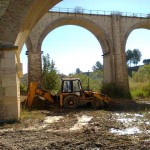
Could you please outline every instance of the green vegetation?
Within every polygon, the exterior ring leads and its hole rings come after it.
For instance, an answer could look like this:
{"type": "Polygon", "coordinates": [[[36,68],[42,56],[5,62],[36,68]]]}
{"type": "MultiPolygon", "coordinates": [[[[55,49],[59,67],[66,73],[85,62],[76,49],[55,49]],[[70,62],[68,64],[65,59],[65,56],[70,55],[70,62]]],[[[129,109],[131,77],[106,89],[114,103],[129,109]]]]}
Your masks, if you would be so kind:
{"type": "Polygon", "coordinates": [[[142,54],[141,53],[138,49],[134,49],[132,50],[127,50],[126,53],[126,59],[129,66],[131,66],[132,63],[137,66],[138,62],[140,62],[142,54]]]}
{"type": "Polygon", "coordinates": [[[53,60],[50,61],[50,57],[48,53],[46,56],[43,56],[43,62],[42,77],[42,81],[41,81],[43,88],[44,88],[51,91],[53,93],[57,93],[60,86],[60,79],[57,73],[57,71],[55,67],[55,64],[53,60]]]}
{"type": "Polygon", "coordinates": [[[133,99],[140,98],[149,98],[150,96],[150,64],[146,65],[145,65],[139,68],[140,69],[136,72],[132,72],[132,79],[130,76],[129,81],[129,82],[131,94],[133,99]]]}
{"type": "MultiPolygon", "coordinates": [[[[106,84],[102,84],[103,80],[103,66],[98,60],[92,68],[94,70],[91,72],[82,72],[79,67],[76,69],[74,74],[70,74],[69,77],[73,77],[80,78],[82,83],[83,89],[86,90],[90,89],[94,91],[105,93],[112,97],[121,96],[122,98],[126,94],[121,92],[123,91],[121,88],[117,89],[113,83],[106,84]],[[88,85],[89,82],[89,87],[88,85]]],[[[134,69],[136,71],[133,71],[133,67],[129,67],[130,71],[129,83],[131,95],[133,99],[146,98],[150,98],[150,68],[149,59],[144,61],[146,65],[142,66],[136,66],[138,67],[134,69]]],[[[51,92],[55,94],[60,91],[60,78],[66,76],[64,75],[59,75],[55,67],[55,64],[53,60],[50,60],[50,56],[48,54],[45,56],[43,56],[43,61],[42,78],[41,82],[43,87],[44,88],[51,91],[51,92]]],[[[26,93],[27,89],[27,75],[26,73],[21,81],[20,88],[21,94],[22,94],[26,93]]],[[[139,56],[141,56],[141,54],[136,50],[130,51],[132,50],[128,50],[126,54],[127,57],[128,57],[133,54],[140,54],[139,56]],[[135,53],[131,52],[136,51],[135,53]]],[[[127,58],[127,61],[130,65],[132,63],[137,64],[138,61],[134,61],[134,63],[132,59],[127,58]]]]}
{"type": "Polygon", "coordinates": [[[130,65],[132,64],[136,65],[136,67],[130,67],[128,68],[129,76],[129,83],[131,95],[133,99],[144,98],[149,98],[150,96],[150,63],[150,59],[146,59],[142,62],[146,65],[142,66],[137,66],[138,62],[141,60],[141,56],[142,56],[141,52],[137,49],[132,49],[134,50],[127,50],[126,53],[126,58],[128,66],[132,66],[130,65]]]}
{"type": "Polygon", "coordinates": [[[24,83],[20,83],[20,92],[26,92],[27,91],[27,87],[26,86],[24,83]]]}
{"type": "Polygon", "coordinates": [[[103,73],[103,66],[98,60],[95,65],[92,67],[93,71],[94,72],[83,72],[78,68],[76,69],[76,73],[74,74],[70,74],[71,78],[72,77],[80,78],[84,90],[88,90],[99,91],[97,92],[101,91],[102,87],[103,73]],[[88,84],[89,82],[89,86],[88,84]]]}
{"type": "Polygon", "coordinates": [[[145,64],[150,64],[150,59],[144,59],[143,62],[145,64]]]}
{"type": "Polygon", "coordinates": [[[24,74],[22,78],[21,77],[20,88],[20,92],[23,96],[25,94],[26,96],[27,90],[27,86],[28,88],[27,82],[27,78],[28,80],[27,74],[24,74]]]}
{"type": "Polygon", "coordinates": [[[103,74],[102,70],[96,70],[98,71],[90,72],[81,73],[83,72],[79,73],[77,73],[70,75],[71,77],[80,78],[81,82],[82,82],[82,86],[84,90],[88,90],[88,88],[93,90],[94,91],[100,91],[102,87],[102,84],[103,74]],[[89,88],[88,85],[88,80],[89,82],[89,88]]]}
{"type": "Polygon", "coordinates": [[[21,109],[20,119],[21,121],[26,120],[31,123],[30,124],[30,125],[34,124],[33,120],[43,120],[45,117],[44,113],[42,113],[38,111],[32,111],[32,112],[26,109],[21,109]]]}
{"type": "Polygon", "coordinates": [[[93,71],[102,70],[103,70],[103,66],[98,60],[95,65],[92,67],[93,71]]]}

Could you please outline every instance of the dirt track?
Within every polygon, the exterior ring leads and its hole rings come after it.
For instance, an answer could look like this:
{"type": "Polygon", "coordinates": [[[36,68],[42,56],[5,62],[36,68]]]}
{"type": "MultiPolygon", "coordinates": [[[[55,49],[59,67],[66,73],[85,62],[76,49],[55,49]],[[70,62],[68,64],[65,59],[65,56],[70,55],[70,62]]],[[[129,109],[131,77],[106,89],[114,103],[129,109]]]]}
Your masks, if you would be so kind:
{"type": "Polygon", "coordinates": [[[77,110],[71,111],[64,110],[58,109],[54,111],[52,108],[49,110],[42,110],[27,112],[31,115],[17,123],[13,124],[4,124],[0,126],[0,149],[20,150],[25,149],[43,149],[41,150],[50,149],[64,149],[72,150],[70,149],[80,150],[85,149],[89,150],[108,149],[117,149],[150,150],[150,105],[146,105],[145,109],[135,110],[134,111],[128,110],[124,111],[116,110],[93,110],[90,108],[78,108],[77,110]]]}

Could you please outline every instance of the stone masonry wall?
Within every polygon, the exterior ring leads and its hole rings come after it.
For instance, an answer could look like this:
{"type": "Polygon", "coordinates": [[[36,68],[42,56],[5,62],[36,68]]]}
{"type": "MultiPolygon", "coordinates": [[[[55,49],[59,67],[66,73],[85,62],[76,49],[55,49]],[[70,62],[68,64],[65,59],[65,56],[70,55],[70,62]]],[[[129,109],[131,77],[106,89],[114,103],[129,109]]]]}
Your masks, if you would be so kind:
{"type": "Polygon", "coordinates": [[[0,17],[3,16],[9,4],[10,0],[0,0],[0,17]]]}
{"type": "Polygon", "coordinates": [[[28,83],[32,82],[30,81],[40,82],[41,78],[42,70],[41,53],[42,52],[29,52],[28,55],[28,62],[29,60],[28,64],[29,62],[28,73],[28,83]]]}
{"type": "Polygon", "coordinates": [[[19,85],[19,81],[16,69],[16,54],[15,50],[8,50],[4,51],[0,51],[0,122],[14,120],[18,120],[20,112],[20,100],[19,85]]]}

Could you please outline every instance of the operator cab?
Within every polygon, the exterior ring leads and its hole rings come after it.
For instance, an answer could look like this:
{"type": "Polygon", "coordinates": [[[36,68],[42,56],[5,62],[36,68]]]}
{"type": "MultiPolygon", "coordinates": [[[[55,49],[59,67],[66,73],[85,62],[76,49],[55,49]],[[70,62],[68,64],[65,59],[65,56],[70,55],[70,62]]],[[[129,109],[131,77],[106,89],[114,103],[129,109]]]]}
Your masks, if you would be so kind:
{"type": "Polygon", "coordinates": [[[80,96],[81,94],[82,88],[81,83],[79,78],[64,78],[60,79],[62,80],[61,92],[64,93],[75,93],[80,96]]]}

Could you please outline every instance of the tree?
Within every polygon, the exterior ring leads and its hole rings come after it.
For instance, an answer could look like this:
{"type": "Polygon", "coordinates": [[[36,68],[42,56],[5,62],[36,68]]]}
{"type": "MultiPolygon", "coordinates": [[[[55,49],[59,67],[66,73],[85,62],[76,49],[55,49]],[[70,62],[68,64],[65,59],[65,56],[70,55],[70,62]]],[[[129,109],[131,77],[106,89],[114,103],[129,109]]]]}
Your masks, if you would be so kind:
{"type": "Polygon", "coordinates": [[[140,69],[136,72],[134,72],[132,76],[133,76],[133,80],[137,82],[144,82],[145,83],[150,82],[150,64],[146,65],[145,65],[139,68],[140,69]]]}
{"type": "Polygon", "coordinates": [[[150,59],[144,59],[143,62],[145,64],[150,64],[150,59]]]}
{"type": "Polygon", "coordinates": [[[102,66],[101,62],[97,61],[96,63],[92,68],[93,71],[100,70],[104,69],[103,68],[103,64],[102,66]]]}
{"type": "Polygon", "coordinates": [[[141,53],[139,50],[140,49],[134,49],[132,50],[127,50],[126,53],[126,58],[127,64],[129,61],[129,65],[130,67],[132,63],[135,65],[139,64],[138,63],[141,59],[142,54],[141,53]]]}
{"type": "Polygon", "coordinates": [[[132,49],[131,51],[130,49],[126,51],[126,58],[127,64],[129,61],[129,66],[131,66],[133,56],[132,49]]]}
{"type": "Polygon", "coordinates": [[[78,74],[82,72],[81,71],[78,67],[76,70],[77,75],[78,74]]]}
{"type": "Polygon", "coordinates": [[[133,52],[133,56],[132,60],[133,64],[137,66],[138,62],[140,62],[142,54],[141,53],[139,50],[140,49],[134,49],[133,52]]]}
{"type": "Polygon", "coordinates": [[[84,11],[82,7],[78,6],[74,8],[75,13],[83,13],[84,11]]]}
{"type": "Polygon", "coordinates": [[[46,56],[43,56],[43,63],[42,78],[42,84],[45,89],[53,91],[51,90],[57,90],[59,87],[59,78],[57,74],[56,67],[55,69],[55,64],[53,60],[51,61],[50,62],[50,57],[48,53],[46,56]]]}

